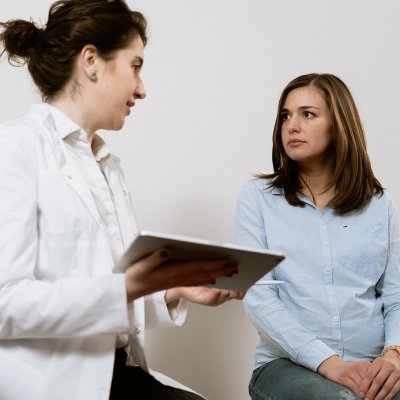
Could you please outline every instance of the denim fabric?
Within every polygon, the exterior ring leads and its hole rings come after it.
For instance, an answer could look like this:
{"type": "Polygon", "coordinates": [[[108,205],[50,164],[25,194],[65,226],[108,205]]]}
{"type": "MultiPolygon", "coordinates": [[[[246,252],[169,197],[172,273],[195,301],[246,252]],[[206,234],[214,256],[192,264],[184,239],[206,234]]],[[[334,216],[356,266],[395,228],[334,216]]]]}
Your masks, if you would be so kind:
{"type": "MultiPolygon", "coordinates": [[[[249,392],[252,400],[358,400],[362,399],[346,387],[329,380],[318,374],[304,367],[295,364],[287,359],[278,359],[262,366],[256,369],[253,373],[249,386],[249,392]]],[[[400,400],[400,394],[397,394],[393,400],[400,400]]]]}

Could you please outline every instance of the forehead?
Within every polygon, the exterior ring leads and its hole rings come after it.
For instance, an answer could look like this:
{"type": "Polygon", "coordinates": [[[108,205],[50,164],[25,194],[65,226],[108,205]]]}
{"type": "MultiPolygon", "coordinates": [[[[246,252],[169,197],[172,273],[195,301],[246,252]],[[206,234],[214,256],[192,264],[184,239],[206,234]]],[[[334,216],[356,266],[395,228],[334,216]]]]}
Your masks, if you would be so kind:
{"type": "Polygon", "coordinates": [[[314,87],[306,86],[308,87],[303,87],[297,88],[289,92],[283,105],[284,108],[295,108],[307,106],[312,106],[316,107],[321,108],[326,106],[326,102],[320,90],[314,87]]]}
{"type": "Polygon", "coordinates": [[[144,47],[143,42],[140,36],[138,34],[136,37],[132,38],[124,48],[120,49],[115,53],[116,57],[124,57],[133,59],[136,58],[143,60],[144,56],[144,47]]]}

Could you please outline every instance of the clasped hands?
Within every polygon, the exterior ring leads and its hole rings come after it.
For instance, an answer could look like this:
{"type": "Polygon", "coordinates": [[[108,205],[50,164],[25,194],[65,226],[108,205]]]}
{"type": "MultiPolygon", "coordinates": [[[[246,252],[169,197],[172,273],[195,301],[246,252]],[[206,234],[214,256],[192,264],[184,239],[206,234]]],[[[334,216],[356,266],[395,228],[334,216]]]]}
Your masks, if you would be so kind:
{"type": "Polygon", "coordinates": [[[400,354],[393,350],[389,350],[384,357],[379,356],[371,362],[364,361],[360,362],[348,362],[344,361],[337,356],[333,356],[324,361],[318,368],[318,372],[325,377],[348,388],[365,400],[391,400],[400,390],[400,354]]]}

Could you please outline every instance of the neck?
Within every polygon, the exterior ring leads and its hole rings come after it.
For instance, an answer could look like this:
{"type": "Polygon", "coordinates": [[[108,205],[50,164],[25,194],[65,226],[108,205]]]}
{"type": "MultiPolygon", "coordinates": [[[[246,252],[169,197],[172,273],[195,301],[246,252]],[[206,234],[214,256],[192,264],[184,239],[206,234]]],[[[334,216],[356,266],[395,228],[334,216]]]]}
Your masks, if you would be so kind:
{"type": "Polygon", "coordinates": [[[310,198],[318,209],[322,211],[329,202],[333,195],[335,187],[331,186],[332,173],[332,169],[330,165],[325,164],[317,167],[309,168],[300,168],[300,178],[303,183],[302,190],[303,194],[310,198]]]}
{"type": "Polygon", "coordinates": [[[83,129],[84,129],[87,134],[87,138],[89,143],[91,143],[93,139],[94,134],[96,130],[90,122],[88,115],[87,109],[84,104],[80,104],[71,97],[64,96],[66,97],[59,97],[50,101],[49,104],[55,107],[61,111],[66,115],[73,121],[83,129]]]}

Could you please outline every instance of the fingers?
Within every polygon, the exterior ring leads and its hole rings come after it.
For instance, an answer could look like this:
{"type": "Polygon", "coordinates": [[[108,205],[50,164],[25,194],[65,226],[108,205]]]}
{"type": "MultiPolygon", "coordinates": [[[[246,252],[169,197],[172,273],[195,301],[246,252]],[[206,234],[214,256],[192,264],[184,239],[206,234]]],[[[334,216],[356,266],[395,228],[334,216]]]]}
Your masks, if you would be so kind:
{"type": "MultiPolygon", "coordinates": [[[[201,261],[177,262],[172,260],[172,253],[170,249],[166,248],[162,248],[137,262],[125,271],[128,302],[138,297],[157,291],[182,286],[202,286],[215,283],[216,278],[232,275],[237,272],[237,265],[227,260],[211,261],[201,261]]],[[[235,297],[240,295],[234,294],[235,297]]]]}
{"type": "Polygon", "coordinates": [[[359,386],[362,381],[364,376],[370,365],[370,363],[366,362],[351,362],[345,372],[343,377],[344,381],[343,384],[355,393],[359,392],[359,386]]]}
{"type": "Polygon", "coordinates": [[[400,391],[400,381],[399,376],[396,376],[392,374],[387,380],[385,384],[381,389],[375,399],[376,400],[390,400],[397,395],[400,391]]]}
{"type": "Polygon", "coordinates": [[[400,389],[400,370],[392,363],[380,357],[379,357],[373,361],[368,371],[365,378],[371,382],[367,389],[367,382],[363,382],[360,386],[359,393],[360,397],[370,400],[389,400],[397,394],[400,389]]]}
{"type": "Polygon", "coordinates": [[[381,367],[381,366],[378,361],[377,363],[377,358],[370,366],[368,370],[364,375],[358,390],[357,392],[361,398],[364,398],[367,394],[370,396],[374,396],[370,398],[372,399],[375,397],[376,391],[380,388],[376,388],[376,381],[374,387],[372,387],[375,378],[379,372],[381,367]]]}
{"type": "Polygon", "coordinates": [[[239,299],[243,298],[242,295],[243,292],[239,292],[235,290],[219,289],[211,289],[215,294],[215,300],[213,305],[217,306],[222,304],[226,302],[227,301],[235,299],[239,299]]]}
{"type": "Polygon", "coordinates": [[[179,286],[197,286],[202,285],[215,284],[215,280],[220,277],[226,276],[230,276],[235,273],[237,273],[237,266],[232,263],[224,261],[194,261],[190,262],[173,262],[165,267],[175,268],[180,273],[181,279],[179,286]]]}
{"type": "Polygon", "coordinates": [[[139,261],[145,268],[154,268],[158,266],[169,259],[171,256],[171,251],[166,248],[162,248],[155,251],[148,256],[144,258],[139,261]]]}

